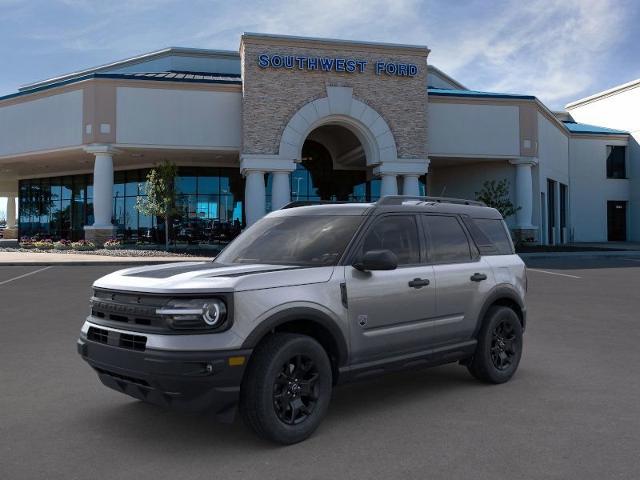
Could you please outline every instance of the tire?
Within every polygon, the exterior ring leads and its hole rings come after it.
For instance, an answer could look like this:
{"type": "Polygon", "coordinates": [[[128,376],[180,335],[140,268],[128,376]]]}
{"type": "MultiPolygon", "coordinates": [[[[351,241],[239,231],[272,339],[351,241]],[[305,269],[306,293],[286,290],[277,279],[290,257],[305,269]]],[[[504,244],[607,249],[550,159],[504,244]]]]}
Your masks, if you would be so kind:
{"type": "Polygon", "coordinates": [[[315,431],[324,417],[329,406],[332,390],[332,372],[330,360],[324,348],[313,338],[303,335],[288,333],[277,333],[268,337],[259,344],[253,354],[241,387],[240,412],[246,424],[262,438],[285,445],[296,443],[305,440],[315,431]]]}
{"type": "Polygon", "coordinates": [[[518,367],[521,358],[523,345],[522,325],[518,316],[511,308],[500,306],[493,306],[488,311],[482,326],[478,335],[476,351],[467,367],[472,376],[479,380],[487,383],[498,384],[504,383],[511,379],[518,367]]]}

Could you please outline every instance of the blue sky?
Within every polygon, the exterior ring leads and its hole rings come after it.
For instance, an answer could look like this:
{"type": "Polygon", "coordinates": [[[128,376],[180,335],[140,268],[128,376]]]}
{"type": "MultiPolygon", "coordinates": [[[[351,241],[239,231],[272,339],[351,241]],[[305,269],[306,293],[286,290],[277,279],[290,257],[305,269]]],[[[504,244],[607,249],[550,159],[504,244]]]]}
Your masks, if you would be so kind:
{"type": "Polygon", "coordinates": [[[228,1],[206,0],[107,0],[0,0],[0,94],[11,93],[22,84],[168,46],[237,49],[241,32],[248,31],[420,44],[425,44],[432,49],[429,61],[473,89],[535,94],[552,109],[560,108],[567,102],[609,87],[640,77],[640,64],[637,47],[640,43],[640,2],[629,0],[483,0],[441,0],[425,1],[403,0],[228,1]]]}
{"type": "MultiPolygon", "coordinates": [[[[570,101],[640,77],[640,2],[629,0],[318,0],[308,1],[280,0],[247,1],[188,0],[0,0],[0,95],[14,92],[19,85],[169,46],[180,46],[237,50],[242,31],[419,44],[427,45],[432,51],[428,60],[471,89],[534,94],[552,109],[558,109],[570,101]]],[[[5,200],[0,198],[0,218],[4,216],[5,200]]]]}

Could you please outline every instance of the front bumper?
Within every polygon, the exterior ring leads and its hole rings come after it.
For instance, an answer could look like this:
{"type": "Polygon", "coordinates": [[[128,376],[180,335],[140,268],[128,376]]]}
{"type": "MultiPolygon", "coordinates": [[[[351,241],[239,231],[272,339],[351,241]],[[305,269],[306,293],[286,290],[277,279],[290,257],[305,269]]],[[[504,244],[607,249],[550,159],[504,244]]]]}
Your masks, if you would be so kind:
{"type": "Polygon", "coordinates": [[[192,411],[208,410],[216,413],[221,420],[232,420],[239,397],[241,381],[252,350],[179,351],[153,350],[137,351],[91,340],[82,335],[77,342],[77,350],[82,357],[96,372],[104,385],[120,392],[150,403],[192,411]]]}

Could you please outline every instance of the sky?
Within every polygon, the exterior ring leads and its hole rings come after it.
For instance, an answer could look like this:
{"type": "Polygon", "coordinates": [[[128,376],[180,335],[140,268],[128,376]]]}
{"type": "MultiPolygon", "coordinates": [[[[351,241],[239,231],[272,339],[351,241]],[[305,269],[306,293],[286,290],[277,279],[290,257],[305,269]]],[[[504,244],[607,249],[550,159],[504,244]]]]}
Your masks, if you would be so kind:
{"type": "MultiPolygon", "coordinates": [[[[240,34],[245,31],[427,45],[431,50],[428,61],[457,79],[468,88],[489,91],[534,94],[551,109],[560,109],[568,102],[640,77],[640,2],[633,0],[325,0],[304,1],[284,0],[243,1],[192,0],[0,0],[0,95],[15,92],[20,85],[170,46],[238,50],[240,34]]],[[[4,216],[5,201],[0,198],[0,219],[4,216]]]]}

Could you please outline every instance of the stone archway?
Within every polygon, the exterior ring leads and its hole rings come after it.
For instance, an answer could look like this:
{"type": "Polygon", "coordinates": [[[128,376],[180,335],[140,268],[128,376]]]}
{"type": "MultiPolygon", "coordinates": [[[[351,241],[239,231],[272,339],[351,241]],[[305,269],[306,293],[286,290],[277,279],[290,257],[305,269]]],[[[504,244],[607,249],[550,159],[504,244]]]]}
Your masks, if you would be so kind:
{"type": "Polygon", "coordinates": [[[281,138],[278,155],[282,159],[300,162],[303,145],[309,134],[314,130],[323,125],[340,125],[350,130],[359,140],[364,150],[367,166],[375,166],[387,162],[397,162],[397,149],[395,140],[390,128],[382,116],[366,104],[354,98],[352,88],[348,87],[327,86],[327,97],[317,99],[306,104],[293,115],[284,129],[281,138]]]}

